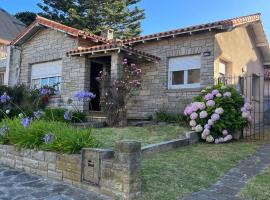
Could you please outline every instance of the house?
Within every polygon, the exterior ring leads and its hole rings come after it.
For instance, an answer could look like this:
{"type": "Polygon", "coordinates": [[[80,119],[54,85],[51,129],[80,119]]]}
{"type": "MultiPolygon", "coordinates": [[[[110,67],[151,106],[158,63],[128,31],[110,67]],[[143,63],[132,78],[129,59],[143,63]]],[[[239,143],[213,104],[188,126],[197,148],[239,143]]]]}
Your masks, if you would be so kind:
{"type": "Polygon", "coordinates": [[[7,51],[8,45],[12,40],[16,38],[16,37],[25,27],[25,25],[17,19],[11,15],[1,8],[0,9],[0,57],[0,85],[8,84],[7,83],[7,79],[5,80],[6,67],[7,63],[7,51]]]}
{"type": "MultiPolygon", "coordinates": [[[[70,107],[67,103],[68,98],[73,97],[74,93],[81,90],[90,90],[98,95],[93,103],[92,110],[101,111],[99,103],[102,92],[96,81],[99,71],[104,70],[110,72],[112,78],[117,78],[121,72],[121,66],[123,58],[127,58],[141,67],[143,71],[143,78],[142,87],[127,105],[129,119],[143,119],[152,115],[159,109],[164,107],[170,112],[181,112],[187,103],[206,86],[213,85],[218,78],[232,76],[237,77],[241,75],[256,76],[260,77],[264,72],[264,66],[270,64],[270,56],[269,45],[263,27],[260,13],[241,17],[188,27],[170,31],[124,40],[114,39],[110,30],[99,36],[66,26],[38,16],[35,21],[15,39],[11,42],[9,73],[9,85],[20,83],[36,88],[46,85],[52,85],[59,82],[59,94],[51,101],[51,106],[70,107]]],[[[90,106],[85,103],[80,105],[80,110],[89,111],[90,106]]],[[[260,78],[256,82],[252,83],[254,88],[264,80],[260,78]]]]}

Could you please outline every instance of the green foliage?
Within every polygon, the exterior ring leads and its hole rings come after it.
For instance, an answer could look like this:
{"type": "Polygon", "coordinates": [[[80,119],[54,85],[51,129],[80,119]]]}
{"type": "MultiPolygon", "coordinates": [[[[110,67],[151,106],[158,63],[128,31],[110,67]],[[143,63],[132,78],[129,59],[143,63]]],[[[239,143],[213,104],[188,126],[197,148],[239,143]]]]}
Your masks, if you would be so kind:
{"type": "Polygon", "coordinates": [[[28,26],[33,22],[35,21],[36,15],[35,13],[27,11],[23,12],[19,12],[14,15],[15,17],[26,25],[28,26]]]}
{"type": "Polygon", "coordinates": [[[21,119],[6,119],[2,121],[1,126],[9,126],[9,131],[5,135],[0,137],[0,143],[8,144],[12,144],[19,148],[27,148],[36,149],[66,153],[78,153],[82,148],[87,147],[98,147],[99,143],[94,137],[91,132],[91,129],[86,129],[84,130],[75,128],[63,122],[50,122],[41,120],[32,122],[29,128],[24,128],[21,123],[21,119]],[[50,133],[54,135],[55,138],[52,143],[46,144],[43,139],[45,135],[50,133]]]}
{"type": "MultiPolygon", "coordinates": [[[[224,109],[224,113],[222,115],[221,119],[217,121],[214,125],[211,130],[211,135],[215,138],[222,136],[222,130],[226,129],[230,132],[234,132],[236,130],[242,130],[243,128],[244,127],[248,125],[248,121],[242,117],[241,107],[244,105],[245,99],[234,87],[223,86],[222,84],[214,86],[213,87],[204,89],[200,95],[194,98],[194,101],[199,102],[205,102],[206,104],[205,95],[212,92],[212,90],[218,89],[222,94],[228,92],[232,93],[230,98],[215,98],[215,106],[213,107],[207,107],[206,110],[209,116],[214,113],[216,108],[220,108],[220,107],[224,109]]],[[[202,125],[207,124],[208,118],[204,119],[199,119],[198,118],[197,123],[202,125]]]]}
{"type": "MultiPolygon", "coordinates": [[[[68,109],[59,108],[51,109],[47,108],[46,110],[45,108],[45,113],[44,120],[49,121],[53,121],[66,122],[66,120],[64,118],[64,114],[67,110],[68,109]]],[[[73,111],[72,114],[72,118],[71,122],[75,123],[79,123],[87,121],[86,120],[86,114],[84,112],[78,111],[73,111]]]]}
{"type": "Polygon", "coordinates": [[[187,117],[181,114],[171,113],[167,112],[165,109],[161,109],[155,113],[155,120],[158,122],[176,123],[177,123],[185,125],[188,125],[187,121],[188,121],[187,117]]]}
{"type": "Polygon", "coordinates": [[[121,39],[126,38],[137,36],[141,33],[141,21],[145,18],[144,10],[137,7],[136,4],[140,2],[140,0],[102,0],[104,1],[96,0],[68,0],[70,1],[62,0],[43,0],[42,3],[37,4],[43,11],[42,15],[46,17],[69,26],[91,32],[95,34],[100,34],[101,31],[109,28],[114,30],[117,37],[121,39]]]}
{"type": "Polygon", "coordinates": [[[46,104],[42,101],[41,97],[40,92],[39,90],[32,90],[28,89],[25,85],[17,85],[13,87],[1,86],[0,87],[0,95],[4,94],[6,92],[8,96],[12,97],[11,98],[11,102],[5,104],[1,103],[0,106],[0,119],[2,119],[6,116],[4,114],[6,110],[10,110],[10,114],[7,116],[11,117],[15,117],[19,114],[23,112],[27,115],[31,114],[34,111],[45,108],[46,104]]]}

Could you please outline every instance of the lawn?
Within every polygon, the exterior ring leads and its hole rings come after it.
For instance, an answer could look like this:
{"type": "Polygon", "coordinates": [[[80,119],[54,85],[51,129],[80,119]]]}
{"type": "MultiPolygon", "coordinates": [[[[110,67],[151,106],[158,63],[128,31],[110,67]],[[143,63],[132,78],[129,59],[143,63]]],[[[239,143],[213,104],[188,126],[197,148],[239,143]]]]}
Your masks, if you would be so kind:
{"type": "Polygon", "coordinates": [[[259,175],[258,175],[252,179],[250,181],[245,188],[241,194],[242,197],[246,199],[259,200],[269,200],[270,198],[270,168],[268,168],[265,172],[259,175]]]}
{"type": "Polygon", "coordinates": [[[209,186],[213,183],[227,171],[238,163],[243,159],[254,153],[259,145],[255,143],[251,143],[235,142],[236,143],[218,145],[208,144],[198,144],[167,152],[160,153],[153,156],[144,158],[142,164],[143,167],[142,180],[143,197],[139,200],[170,200],[182,197],[192,192],[198,191],[209,186]]]}
{"type": "Polygon", "coordinates": [[[141,127],[134,127],[134,126],[119,128],[105,128],[93,129],[92,132],[93,134],[96,138],[98,140],[102,143],[102,147],[110,147],[110,148],[115,146],[115,142],[121,140],[136,140],[142,143],[143,146],[150,144],[166,141],[179,138],[180,137],[184,137],[186,132],[189,130],[178,125],[145,125],[141,127]]]}

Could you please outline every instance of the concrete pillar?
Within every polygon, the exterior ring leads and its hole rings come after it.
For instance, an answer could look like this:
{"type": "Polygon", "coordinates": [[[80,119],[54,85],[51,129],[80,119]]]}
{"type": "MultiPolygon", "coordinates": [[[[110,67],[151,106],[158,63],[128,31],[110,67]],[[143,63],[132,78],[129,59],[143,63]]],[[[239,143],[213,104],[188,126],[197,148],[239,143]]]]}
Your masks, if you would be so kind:
{"type": "Polygon", "coordinates": [[[119,53],[113,53],[111,56],[111,76],[112,80],[114,80],[120,77],[122,72],[122,66],[123,58],[124,58],[122,53],[121,52],[119,53]]]}

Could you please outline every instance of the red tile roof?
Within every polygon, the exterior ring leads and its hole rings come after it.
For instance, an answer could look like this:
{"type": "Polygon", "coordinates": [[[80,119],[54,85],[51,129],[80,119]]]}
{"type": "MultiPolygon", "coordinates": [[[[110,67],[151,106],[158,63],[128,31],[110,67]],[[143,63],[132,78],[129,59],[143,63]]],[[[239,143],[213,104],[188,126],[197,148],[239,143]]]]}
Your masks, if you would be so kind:
{"type": "Polygon", "coordinates": [[[18,37],[11,42],[11,44],[15,44],[19,41],[26,35],[35,27],[40,25],[44,26],[57,30],[64,32],[72,36],[77,37],[81,37],[85,39],[89,39],[94,41],[97,42],[101,42],[105,43],[109,42],[106,39],[106,38],[93,34],[77,29],[67,26],[51,20],[45,18],[40,16],[37,16],[35,21],[22,32],[21,33],[18,37]]]}
{"type": "Polygon", "coordinates": [[[100,45],[84,48],[80,47],[74,50],[68,52],[67,55],[74,55],[85,54],[89,54],[98,52],[102,52],[102,53],[107,51],[120,50],[127,51],[127,52],[141,56],[143,56],[153,60],[157,60],[161,59],[157,57],[148,53],[141,51],[135,49],[125,45],[124,45],[121,41],[113,43],[100,45]]]}
{"type": "Polygon", "coordinates": [[[254,14],[246,16],[225,20],[213,22],[210,23],[193,26],[178,29],[159,33],[157,33],[149,35],[137,37],[125,40],[124,41],[125,44],[129,44],[150,40],[156,39],[160,37],[164,37],[173,36],[178,34],[189,33],[194,31],[209,30],[217,28],[215,29],[222,29],[230,27],[234,27],[242,25],[248,23],[257,22],[255,21],[260,21],[261,15],[259,12],[258,14],[254,14]]]}

